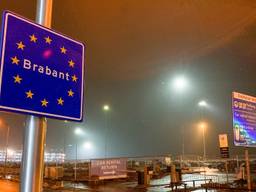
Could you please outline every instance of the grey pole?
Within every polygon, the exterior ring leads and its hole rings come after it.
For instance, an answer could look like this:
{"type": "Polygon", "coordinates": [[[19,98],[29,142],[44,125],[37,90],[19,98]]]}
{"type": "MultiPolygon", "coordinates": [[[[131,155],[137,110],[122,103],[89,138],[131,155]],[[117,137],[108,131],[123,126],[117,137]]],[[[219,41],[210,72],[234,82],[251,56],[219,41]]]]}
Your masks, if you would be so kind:
{"type": "Polygon", "coordinates": [[[248,148],[245,148],[245,160],[246,166],[247,180],[247,187],[249,192],[250,192],[252,188],[251,183],[250,169],[250,165],[249,156],[248,148]]]}
{"type": "Polygon", "coordinates": [[[77,147],[77,143],[76,141],[75,148],[76,153],[75,156],[76,156],[75,161],[75,170],[74,175],[75,179],[74,177],[76,183],[77,179],[77,166],[78,152],[77,147]]]}
{"type": "Polygon", "coordinates": [[[20,191],[23,192],[41,192],[42,190],[43,176],[44,154],[44,148],[46,133],[46,129],[47,125],[46,120],[45,118],[40,118],[33,116],[28,116],[26,124],[24,140],[23,152],[22,161],[22,167],[21,180],[20,191]]]}
{"type": "MultiPolygon", "coordinates": [[[[20,192],[42,192],[43,177],[44,157],[44,151],[46,135],[47,123],[46,118],[33,116],[28,116],[27,118],[24,136],[24,140],[22,160],[22,170],[21,177],[20,192]]],[[[52,4],[52,0],[37,0],[37,9],[36,22],[49,28],[51,27],[52,4]]]]}
{"type": "Polygon", "coordinates": [[[206,150],[205,137],[205,125],[203,128],[203,158],[205,161],[206,157],[206,150]]]}

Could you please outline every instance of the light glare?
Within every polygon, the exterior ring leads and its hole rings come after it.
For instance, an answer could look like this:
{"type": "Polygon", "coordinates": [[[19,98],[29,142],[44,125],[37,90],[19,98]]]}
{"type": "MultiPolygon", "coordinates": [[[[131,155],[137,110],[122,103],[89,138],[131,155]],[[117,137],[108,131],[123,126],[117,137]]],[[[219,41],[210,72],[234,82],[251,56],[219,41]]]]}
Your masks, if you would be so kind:
{"type": "Polygon", "coordinates": [[[206,101],[203,100],[199,102],[198,105],[200,107],[207,107],[207,105],[208,105],[206,101]]]}
{"type": "Polygon", "coordinates": [[[92,147],[92,143],[88,141],[84,143],[84,148],[89,149],[93,148],[92,147]]]}
{"type": "Polygon", "coordinates": [[[187,89],[188,85],[188,83],[187,79],[183,76],[178,76],[180,77],[176,77],[173,82],[173,86],[176,92],[182,92],[187,89]]]}
{"type": "Polygon", "coordinates": [[[109,111],[110,108],[109,105],[104,105],[103,108],[104,111],[109,111]]]}
{"type": "Polygon", "coordinates": [[[83,135],[84,133],[82,129],[80,128],[76,128],[74,131],[75,134],[78,135],[83,135]]]}
{"type": "Polygon", "coordinates": [[[204,130],[207,126],[208,125],[204,122],[200,122],[199,124],[199,128],[202,130],[204,130]]]}
{"type": "Polygon", "coordinates": [[[15,151],[11,149],[7,149],[7,153],[9,157],[10,156],[14,155],[15,151]]]}

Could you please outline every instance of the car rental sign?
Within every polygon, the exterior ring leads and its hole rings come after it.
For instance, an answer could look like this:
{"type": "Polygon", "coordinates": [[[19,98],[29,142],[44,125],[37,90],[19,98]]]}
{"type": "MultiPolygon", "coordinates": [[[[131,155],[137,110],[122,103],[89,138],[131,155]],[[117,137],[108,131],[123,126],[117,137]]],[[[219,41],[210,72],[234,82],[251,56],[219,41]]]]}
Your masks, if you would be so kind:
{"type": "Polygon", "coordinates": [[[107,179],[126,178],[127,176],[127,169],[126,165],[127,159],[123,158],[116,158],[112,159],[97,159],[91,160],[90,171],[90,176],[96,176],[101,180],[107,179]]]}
{"type": "Polygon", "coordinates": [[[236,146],[255,147],[256,147],[256,97],[251,96],[236,92],[233,92],[232,104],[233,114],[233,123],[234,139],[234,143],[236,146]]]}
{"type": "Polygon", "coordinates": [[[81,43],[61,34],[9,12],[5,12],[3,18],[1,45],[0,91],[0,108],[11,111],[62,119],[81,121],[83,112],[83,94],[84,72],[84,45],[81,43]]]}

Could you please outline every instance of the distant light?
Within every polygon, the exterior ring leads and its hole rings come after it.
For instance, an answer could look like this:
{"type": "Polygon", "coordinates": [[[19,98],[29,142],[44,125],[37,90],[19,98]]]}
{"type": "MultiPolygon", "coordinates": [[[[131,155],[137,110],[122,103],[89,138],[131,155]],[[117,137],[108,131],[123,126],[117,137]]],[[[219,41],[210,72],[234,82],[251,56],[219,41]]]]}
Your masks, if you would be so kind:
{"type": "Polygon", "coordinates": [[[205,122],[200,122],[199,124],[199,128],[203,130],[207,127],[207,123],[205,122]]]}
{"type": "Polygon", "coordinates": [[[83,148],[90,149],[92,148],[92,143],[88,141],[86,142],[85,142],[83,146],[85,147],[83,148]]]}
{"type": "Polygon", "coordinates": [[[9,157],[10,156],[14,155],[15,151],[11,149],[7,149],[7,153],[9,157]]]}
{"type": "Polygon", "coordinates": [[[69,144],[68,147],[72,147],[72,144],[69,144]]]}
{"type": "Polygon", "coordinates": [[[199,107],[207,107],[208,105],[206,101],[205,100],[201,100],[198,104],[199,107]]]}
{"type": "Polygon", "coordinates": [[[173,86],[176,92],[182,92],[188,88],[188,80],[184,77],[186,76],[180,76],[176,77],[173,81],[173,86]]]}
{"type": "Polygon", "coordinates": [[[75,134],[78,135],[83,135],[84,133],[84,131],[80,128],[76,128],[74,131],[75,134]]]}
{"type": "Polygon", "coordinates": [[[109,105],[104,105],[103,108],[104,111],[109,111],[110,108],[109,105]]]}

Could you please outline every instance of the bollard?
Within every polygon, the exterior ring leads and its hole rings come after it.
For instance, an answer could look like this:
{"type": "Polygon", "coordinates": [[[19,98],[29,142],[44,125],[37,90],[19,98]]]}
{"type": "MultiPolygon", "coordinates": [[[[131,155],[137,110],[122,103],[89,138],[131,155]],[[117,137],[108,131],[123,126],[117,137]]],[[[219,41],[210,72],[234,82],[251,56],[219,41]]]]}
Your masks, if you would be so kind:
{"type": "Polygon", "coordinates": [[[177,182],[176,173],[176,168],[174,164],[172,165],[171,166],[171,175],[170,173],[171,179],[171,183],[176,183],[177,182]]]}
{"type": "Polygon", "coordinates": [[[184,188],[186,192],[187,185],[185,182],[184,187],[184,188]]]}
{"type": "Polygon", "coordinates": [[[150,167],[146,166],[144,168],[144,186],[148,186],[149,182],[148,174],[149,168],[150,167]]]}

